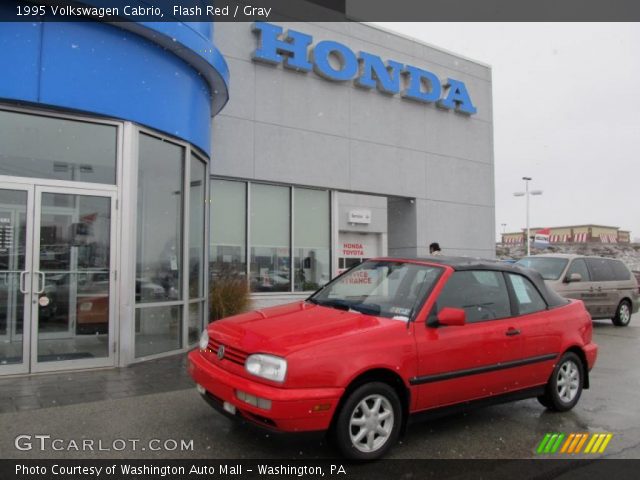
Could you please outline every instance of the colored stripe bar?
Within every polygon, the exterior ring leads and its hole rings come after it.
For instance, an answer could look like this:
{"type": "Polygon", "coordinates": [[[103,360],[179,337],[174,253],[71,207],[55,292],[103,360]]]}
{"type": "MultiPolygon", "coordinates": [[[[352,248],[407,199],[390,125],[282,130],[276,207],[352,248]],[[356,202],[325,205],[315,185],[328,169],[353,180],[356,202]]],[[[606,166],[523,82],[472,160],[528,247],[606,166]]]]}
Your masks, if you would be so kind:
{"type": "Polygon", "coordinates": [[[575,433],[571,433],[568,437],[563,446],[560,453],[566,453],[569,447],[569,446],[576,436],[575,433]]]}
{"type": "Polygon", "coordinates": [[[537,449],[537,453],[542,453],[544,450],[547,443],[551,437],[551,433],[547,433],[544,437],[542,441],[540,443],[537,449]]]}
{"type": "Polygon", "coordinates": [[[598,434],[593,434],[585,449],[585,452],[583,453],[590,453],[592,448],[596,442],[598,440],[599,436],[598,434]]]}
{"type": "Polygon", "coordinates": [[[557,439],[553,447],[552,448],[550,453],[556,453],[560,446],[562,441],[565,437],[565,434],[561,433],[562,434],[559,434],[557,439]]]}
{"type": "Polygon", "coordinates": [[[558,436],[558,434],[557,433],[553,433],[551,437],[545,448],[544,453],[552,453],[551,450],[558,436]]]}
{"type": "Polygon", "coordinates": [[[604,453],[605,450],[611,440],[613,436],[610,432],[609,434],[607,434],[605,439],[602,444],[598,453],[604,453]]]}
{"type": "Polygon", "coordinates": [[[576,449],[574,453],[580,453],[581,450],[584,444],[589,436],[589,434],[585,433],[580,435],[582,435],[582,437],[576,448],[576,449]]]}

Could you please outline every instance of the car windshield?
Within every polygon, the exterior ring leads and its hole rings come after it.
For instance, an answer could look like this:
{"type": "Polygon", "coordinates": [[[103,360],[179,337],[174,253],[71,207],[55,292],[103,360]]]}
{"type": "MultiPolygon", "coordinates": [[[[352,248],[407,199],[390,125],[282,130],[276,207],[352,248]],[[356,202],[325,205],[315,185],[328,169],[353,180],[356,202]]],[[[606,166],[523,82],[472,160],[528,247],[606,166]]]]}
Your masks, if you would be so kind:
{"type": "Polygon", "coordinates": [[[441,274],[443,269],[439,267],[415,264],[407,262],[379,261],[373,261],[365,262],[344,274],[311,297],[309,301],[320,305],[372,315],[407,321],[411,319],[441,274]]]}
{"type": "Polygon", "coordinates": [[[526,257],[519,260],[516,264],[524,267],[533,269],[540,273],[544,280],[558,280],[565,268],[568,262],[568,260],[564,258],[542,257],[526,257]]]}

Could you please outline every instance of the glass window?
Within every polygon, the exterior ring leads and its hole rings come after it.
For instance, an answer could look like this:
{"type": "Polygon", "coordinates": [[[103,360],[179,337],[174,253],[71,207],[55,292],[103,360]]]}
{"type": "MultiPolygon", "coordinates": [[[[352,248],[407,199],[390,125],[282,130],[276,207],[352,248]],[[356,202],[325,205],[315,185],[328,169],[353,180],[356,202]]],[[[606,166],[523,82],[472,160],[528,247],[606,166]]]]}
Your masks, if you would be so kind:
{"type": "Polygon", "coordinates": [[[581,277],[581,281],[590,281],[590,275],[585,262],[583,259],[576,259],[572,261],[572,262],[567,271],[567,277],[574,273],[578,273],[581,277]]]}
{"type": "Polygon", "coordinates": [[[211,183],[210,242],[210,264],[209,269],[212,283],[221,278],[242,276],[246,278],[246,183],[213,179],[211,183]]]}
{"type": "Polygon", "coordinates": [[[567,258],[547,257],[526,257],[517,261],[516,264],[527,268],[530,268],[539,272],[545,280],[558,280],[565,268],[568,262],[567,258]]]}
{"type": "Polygon", "coordinates": [[[615,275],[613,269],[609,260],[602,258],[587,258],[586,261],[588,266],[591,273],[591,277],[592,281],[610,281],[615,279],[615,275]]]}
{"type": "Polygon", "coordinates": [[[290,253],[290,189],[285,187],[257,184],[251,184],[250,227],[251,260],[250,265],[250,286],[252,292],[282,292],[291,290],[290,253]]]}
{"type": "Polygon", "coordinates": [[[511,316],[510,301],[504,278],[501,272],[489,271],[456,271],[447,281],[437,300],[438,309],[448,307],[465,309],[466,315],[466,321],[470,323],[503,318],[511,316]]]}
{"type": "Polygon", "coordinates": [[[614,273],[615,280],[622,281],[630,279],[630,272],[626,265],[622,262],[618,260],[609,260],[612,269],[614,273]]]}
{"type": "Polygon", "coordinates": [[[195,302],[188,305],[189,311],[188,336],[188,344],[191,345],[197,342],[199,338],[203,328],[203,302],[195,302]]]}
{"type": "Polygon", "coordinates": [[[204,218],[206,194],[205,189],[205,164],[192,154],[191,159],[190,174],[189,233],[189,298],[202,298],[204,295],[204,278],[203,273],[204,251],[204,218]]]}
{"type": "Polygon", "coordinates": [[[310,302],[329,307],[346,310],[353,310],[366,314],[387,317],[407,321],[415,314],[442,271],[440,267],[433,267],[404,262],[378,261],[368,261],[340,277],[312,297],[310,302]]]}
{"type": "Polygon", "coordinates": [[[165,301],[173,301],[181,299],[181,264],[182,238],[183,170],[184,148],[141,133],[139,148],[138,194],[137,217],[137,240],[136,291],[137,303],[165,301]]]}
{"type": "Polygon", "coordinates": [[[316,290],[328,282],[330,278],[330,212],[329,191],[323,191],[299,188],[294,188],[294,266],[295,270],[294,291],[311,291],[316,290]]]}
{"type": "Polygon", "coordinates": [[[547,308],[547,305],[533,284],[526,278],[520,275],[508,274],[509,279],[514,293],[519,315],[524,315],[544,310],[547,308]]]}
{"type": "Polygon", "coordinates": [[[146,303],[177,301],[183,298],[181,285],[183,276],[182,251],[184,180],[184,148],[142,133],[139,138],[139,150],[137,228],[136,301],[139,306],[136,311],[135,357],[142,357],[182,348],[182,305],[145,307],[146,303]]]}
{"type": "Polygon", "coordinates": [[[143,357],[160,353],[181,349],[182,347],[182,305],[175,305],[173,306],[159,306],[140,308],[136,309],[135,330],[136,334],[135,341],[135,354],[136,358],[143,357]]]}
{"type": "Polygon", "coordinates": [[[0,111],[0,175],[4,175],[109,184],[116,184],[117,129],[115,126],[98,124],[5,111],[0,111]]]}

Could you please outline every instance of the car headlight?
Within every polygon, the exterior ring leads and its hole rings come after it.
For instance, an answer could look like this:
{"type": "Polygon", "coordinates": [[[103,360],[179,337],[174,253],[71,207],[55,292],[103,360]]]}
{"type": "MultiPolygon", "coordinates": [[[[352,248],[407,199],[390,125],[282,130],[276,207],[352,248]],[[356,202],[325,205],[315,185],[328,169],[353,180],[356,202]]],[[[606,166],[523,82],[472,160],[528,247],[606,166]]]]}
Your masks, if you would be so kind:
{"type": "Polygon", "coordinates": [[[200,336],[199,345],[200,350],[204,350],[208,348],[209,340],[207,329],[205,328],[200,336]]]}
{"type": "Polygon", "coordinates": [[[285,378],[287,369],[287,363],[285,359],[271,355],[265,354],[253,354],[248,357],[245,363],[246,370],[253,375],[277,382],[283,382],[285,378]]]}

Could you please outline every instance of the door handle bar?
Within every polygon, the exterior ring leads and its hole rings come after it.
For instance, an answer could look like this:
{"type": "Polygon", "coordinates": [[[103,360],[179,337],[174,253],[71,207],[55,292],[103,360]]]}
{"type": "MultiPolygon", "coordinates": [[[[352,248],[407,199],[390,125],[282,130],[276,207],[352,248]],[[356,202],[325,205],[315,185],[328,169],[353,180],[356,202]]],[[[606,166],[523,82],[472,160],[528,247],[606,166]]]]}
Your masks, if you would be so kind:
{"type": "Polygon", "coordinates": [[[504,333],[508,336],[513,336],[518,335],[521,333],[519,329],[510,328],[504,333]]]}
{"type": "Polygon", "coordinates": [[[19,288],[21,293],[23,294],[27,294],[28,292],[26,289],[25,279],[27,274],[30,272],[26,271],[22,271],[21,273],[20,271],[19,284],[19,288]]]}
{"type": "Polygon", "coordinates": [[[38,272],[34,272],[40,277],[41,275],[42,280],[41,284],[39,281],[39,286],[38,290],[33,293],[40,294],[44,292],[46,279],[45,275],[43,272],[37,271],[38,272]]]}

